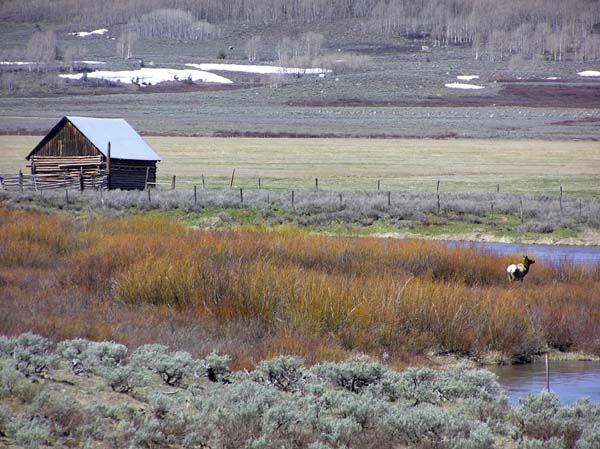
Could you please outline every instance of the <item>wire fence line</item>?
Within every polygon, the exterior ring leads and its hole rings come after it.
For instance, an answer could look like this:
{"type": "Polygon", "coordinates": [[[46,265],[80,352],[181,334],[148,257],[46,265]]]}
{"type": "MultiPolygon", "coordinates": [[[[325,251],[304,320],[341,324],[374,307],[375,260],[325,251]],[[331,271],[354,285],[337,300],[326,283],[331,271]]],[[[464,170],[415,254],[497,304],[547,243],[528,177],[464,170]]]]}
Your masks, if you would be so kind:
{"type": "Polygon", "coordinates": [[[368,225],[379,219],[385,219],[402,226],[412,223],[430,224],[440,220],[454,219],[475,224],[485,223],[490,224],[511,219],[521,231],[548,232],[560,228],[578,229],[582,227],[600,228],[600,202],[594,198],[579,198],[562,195],[539,195],[506,193],[495,191],[480,192],[406,191],[339,191],[315,189],[279,191],[266,189],[223,188],[212,189],[194,185],[187,188],[167,189],[149,188],[144,191],[98,190],[85,190],[69,194],[69,190],[62,191],[0,191],[0,199],[6,202],[34,201],[56,207],[85,208],[102,208],[115,211],[138,210],[167,210],[200,211],[206,207],[223,208],[255,208],[263,219],[274,222],[293,222],[303,225],[323,225],[329,223],[352,223],[368,225]]]}

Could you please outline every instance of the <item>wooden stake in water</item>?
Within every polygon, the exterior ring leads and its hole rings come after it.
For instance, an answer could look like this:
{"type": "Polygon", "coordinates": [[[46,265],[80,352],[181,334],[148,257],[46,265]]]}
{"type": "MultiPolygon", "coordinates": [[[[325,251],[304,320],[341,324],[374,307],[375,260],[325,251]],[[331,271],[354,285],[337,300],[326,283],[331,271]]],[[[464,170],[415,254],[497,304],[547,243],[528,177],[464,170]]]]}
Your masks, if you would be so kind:
{"type": "Polygon", "coordinates": [[[549,392],[550,390],[550,384],[549,365],[549,356],[547,352],[545,354],[545,361],[546,381],[546,391],[549,392]]]}

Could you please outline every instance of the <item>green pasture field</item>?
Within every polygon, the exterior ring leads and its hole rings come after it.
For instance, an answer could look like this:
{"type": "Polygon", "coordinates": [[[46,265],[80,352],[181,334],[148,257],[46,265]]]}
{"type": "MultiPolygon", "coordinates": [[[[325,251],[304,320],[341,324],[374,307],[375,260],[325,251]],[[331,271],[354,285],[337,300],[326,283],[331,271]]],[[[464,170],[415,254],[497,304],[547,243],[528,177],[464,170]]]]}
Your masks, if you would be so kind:
{"type": "MultiPolygon", "coordinates": [[[[566,195],[588,196],[600,194],[600,143],[593,141],[546,141],[540,140],[454,139],[448,140],[418,139],[306,138],[250,138],[164,137],[146,136],[146,140],[163,158],[158,167],[159,180],[169,184],[172,176],[176,175],[178,189],[200,184],[203,174],[207,188],[228,187],[235,168],[234,187],[257,188],[259,178],[264,189],[314,189],[316,177],[322,190],[374,190],[381,179],[381,190],[435,190],[439,179],[441,191],[467,191],[496,190],[498,183],[502,192],[558,194],[561,185],[566,195]]],[[[25,154],[41,139],[37,136],[0,136],[0,173],[14,173],[21,169],[26,172],[25,154]]]]}

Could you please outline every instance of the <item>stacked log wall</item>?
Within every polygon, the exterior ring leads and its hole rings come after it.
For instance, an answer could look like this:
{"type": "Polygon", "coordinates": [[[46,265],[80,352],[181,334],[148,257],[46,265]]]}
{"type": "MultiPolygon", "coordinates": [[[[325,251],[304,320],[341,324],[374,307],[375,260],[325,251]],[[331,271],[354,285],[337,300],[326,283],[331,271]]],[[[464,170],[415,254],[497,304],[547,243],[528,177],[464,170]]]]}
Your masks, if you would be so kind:
{"type": "Polygon", "coordinates": [[[70,122],[66,121],[64,125],[34,154],[37,156],[52,156],[57,157],[80,156],[103,156],[96,147],[70,122]]]}
{"type": "Polygon", "coordinates": [[[110,170],[110,188],[127,190],[138,189],[144,189],[146,186],[146,182],[153,184],[156,182],[156,162],[154,161],[111,159],[110,170]]]}

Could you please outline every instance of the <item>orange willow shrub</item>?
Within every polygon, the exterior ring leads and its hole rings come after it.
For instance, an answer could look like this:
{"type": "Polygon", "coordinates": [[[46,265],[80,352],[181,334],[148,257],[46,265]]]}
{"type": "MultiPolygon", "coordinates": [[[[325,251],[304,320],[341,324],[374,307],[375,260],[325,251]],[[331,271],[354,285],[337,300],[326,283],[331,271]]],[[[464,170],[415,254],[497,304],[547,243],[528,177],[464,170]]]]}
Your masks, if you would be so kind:
{"type": "MultiPolygon", "coordinates": [[[[328,237],[315,235],[242,230],[214,231],[191,231],[175,221],[159,216],[107,217],[75,220],[60,216],[0,209],[0,276],[6,286],[14,285],[13,277],[3,277],[1,266],[31,265],[43,260],[37,271],[45,273],[48,286],[55,278],[60,285],[43,293],[52,295],[53,310],[62,310],[68,321],[36,304],[26,321],[38,331],[96,334],[111,334],[105,322],[137,334],[125,338],[138,343],[151,308],[159,318],[167,309],[183,319],[172,319],[171,330],[179,323],[189,329],[209,323],[214,334],[241,325],[257,329],[256,335],[247,337],[238,353],[248,362],[256,353],[269,354],[276,348],[288,349],[311,358],[336,357],[354,349],[378,354],[384,349],[392,353],[433,351],[477,354],[493,350],[511,357],[527,357],[548,345],[561,349],[585,349],[600,354],[599,267],[587,268],[575,265],[552,267],[539,259],[524,283],[508,283],[504,267],[521,256],[506,257],[466,248],[450,248],[439,242],[365,238],[328,237]],[[65,293],[90,306],[74,306],[65,293]],[[93,305],[113,304],[119,313],[93,305]]],[[[17,298],[19,290],[12,287],[11,299],[17,298]]],[[[45,295],[36,293],[37,302],[45,295]]]]}
{"type": "Polygon", "coordinates": [[[22,211],[13,211],[0,207],[0,264],[11,266],[24,266],[39,267],[52,263],[54,258],[65,255],[76,248],[85,245],[85,242],[80,240],[77,235],[77,225],[56,215],[51,215],[38,212],[22,211]]]}

